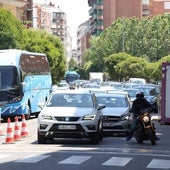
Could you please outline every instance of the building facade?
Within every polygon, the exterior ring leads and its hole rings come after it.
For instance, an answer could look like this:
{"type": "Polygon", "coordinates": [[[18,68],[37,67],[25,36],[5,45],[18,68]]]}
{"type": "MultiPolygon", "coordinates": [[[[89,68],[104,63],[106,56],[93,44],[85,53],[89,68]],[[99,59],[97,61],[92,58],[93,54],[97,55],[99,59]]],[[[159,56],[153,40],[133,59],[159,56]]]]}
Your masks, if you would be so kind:
{"type": "Polygon", "coordinates": [[[93,35],[98,36],[101,32],[110,26],[116,19],[124,17],[136,17],[141,18],[142,16],[142,0],[88,0],[88,4],[90,8],[89,13],[90,17],[89,21],[90,19],[91,35],[93,35]]]}
{"type": "Polygon", "coordinates": [[[149,0],[149,14],[152,18],[153,17],[159,14],[163,14],[170,13],[170,0],[149,0]]]}
{"type": "Polygon", "coordinates": [[[84,64],[84,59],[83,61],[82,54],[83,54],[85,50],[89,48],[89,39],[90,35],[89,24],[89,20],[83,23],[78,27],[77,34],[77,65],[80,66],[83,64],[84,64]]]}
{"type": "Polygon", "coordinates": [[[28,27],[32,27],[32,22],[33,12],[32,8],[33,2],[32,0],[0,0],[0,8],[3,8],[9,11],[17,18],[21,21],[22,21],[23,25],[25,25],[28,29],[28,27]]]}

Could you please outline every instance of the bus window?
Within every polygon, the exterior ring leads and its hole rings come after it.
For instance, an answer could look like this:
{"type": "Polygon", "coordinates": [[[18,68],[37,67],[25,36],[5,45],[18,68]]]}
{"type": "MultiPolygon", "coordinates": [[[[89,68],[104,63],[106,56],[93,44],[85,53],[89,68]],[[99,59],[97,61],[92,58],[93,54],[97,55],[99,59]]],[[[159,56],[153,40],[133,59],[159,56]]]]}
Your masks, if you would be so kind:
{"type": "Polygon", "coordinates": [[[74,71],[67,71],[65,75],[65,79],[67,83],[74,82],[72,81],[79,80],[80,77],[78,73],[74,71]]]}

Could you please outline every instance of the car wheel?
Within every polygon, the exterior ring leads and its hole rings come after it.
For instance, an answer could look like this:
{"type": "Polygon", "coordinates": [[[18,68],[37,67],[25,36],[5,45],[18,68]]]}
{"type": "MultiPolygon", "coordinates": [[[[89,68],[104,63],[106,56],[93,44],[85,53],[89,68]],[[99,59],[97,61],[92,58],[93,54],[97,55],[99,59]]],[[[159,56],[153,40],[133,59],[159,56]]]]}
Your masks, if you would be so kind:
{"type": "Polygon", "coordinates": [[[44,135],[40,135],[38,132],[38,143],[41,144],[46,144],[47,143],[47,139],[43,137],[45,136],[44,135]]]}
{"type": "Polygon", "coordinates": [[[103,123],[104,122],[100,121],[98,129],[99,132],[98,132],[100,136],[100,141],[104,140],[103,139],[103,129],[102,125],[103,127],[103,123]]]}
{"type": "Polygon", "coordinates": [[[99,144],[100,140],[101,142],[103,138],[102,127],[102,121],[100,121],[98,125],[98,129],[96,133],[91,137],[91,143],[94,144],[99,144]]]}

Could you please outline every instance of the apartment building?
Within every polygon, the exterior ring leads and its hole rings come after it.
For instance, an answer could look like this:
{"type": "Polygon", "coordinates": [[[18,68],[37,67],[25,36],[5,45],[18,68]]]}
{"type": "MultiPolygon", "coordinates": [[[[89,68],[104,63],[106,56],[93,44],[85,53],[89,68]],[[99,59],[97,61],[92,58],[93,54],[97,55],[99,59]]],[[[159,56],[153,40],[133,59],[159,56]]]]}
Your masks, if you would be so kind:
{"type": "Polygon", "coordinates": [[[88,48],[89,48],[89,40],[90,34],[89,25],[89,21],[90,20],[86,21],[79,26],[77,32],[77,56],[76,54],[77,60],[77,65],[80,66],[84,63],[83,58],[81,57],[84,51],[88,48]]]}
{"type": "Polygon", "coordinates": [[[152,18],[153,17],[159,14],[163,14],[170,13],[170,0],[149,0],[149,14],[152,18]]]}
{"type": "MultiPolygon", "coordinates": [[[[170,13],[170,0],[88,0],[88,4],[90,8],[89,13],[89,27],[87,27],[87,31],[84,31],[84,35],[79,36],[79,34],[77,34],[77,40],[78,38],[77,44],[78,60],[82,62],[84,61],[81,59],[85,49],[81,44],[85,44],[83,41],[88,41],[90,36],[98,36],[101,32],[109,27],[117,18],[128,17],[135,17],[133,16],[140,18],[150,16],[148,17],[153,17],[159,14],[161,14],[170,13]]],[[[89,48],[89,43],[85,43],[87,44],[86,49],[89,48]]],[[[78,28],[79,32],[81,32],[80,28],[78,28]]]]}
{"type": "Polygon", "coordinates": [[[21,21],[22,21],[23,25],[25,25],[27,27],[32,27],[32,7],[33,1],[31,0],[0,0],[0,8],[3,8],[10,11],[13,15],[21,21]]]}
{"type": "Polygon", "coordinates": [[[133,16],[140,18],[142,17],[142,0],[88,0],[88,3],[91,8],[89,12],[90,18],[91,35],[93,35],[97,36],[104,30],[112,24],[117,18],[128,17],[135,17],[133,16]]]}

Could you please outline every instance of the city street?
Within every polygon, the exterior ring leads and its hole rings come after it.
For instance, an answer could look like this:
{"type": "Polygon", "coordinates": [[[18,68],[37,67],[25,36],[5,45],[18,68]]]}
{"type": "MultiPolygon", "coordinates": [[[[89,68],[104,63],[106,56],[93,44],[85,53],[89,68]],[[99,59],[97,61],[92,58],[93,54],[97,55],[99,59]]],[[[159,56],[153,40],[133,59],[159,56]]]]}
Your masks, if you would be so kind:
{"type": "MultiPolygon", "coordinates": [[[[6,134],[0,136],[0,170],[15,170],[39,169],[43,170],[48,169],[50,170],[55,169],[73,170],[78,169],[128,169],[132,170],[135,169],[170,169],[170,150],[169,125],[160,124],[157,120],[154,121],[156,126],[156,131],[161,140],[157,142],[157,145],[153,146],[149,141],[145,141],[142,145],[137,143],[134,138],[128,142],[125,139],[125,137],[104,137],[103,141],[99,145],[94,145],[90,144],[88,140],[59,140],[49,141],[48,144],[42,145],[37,143],[36,129],[37,123],[36,117],[26,121],[28,136],[24,137],[12,144],[6,143],[6,134]]],[[[2,130],[6,133],[7,124],[2,122],[2,130]]],[[[12,126],[15,126],[14,122],[12,122],[12,126]]],[[[19,122],[20,126],[22,122],[19,122]]]]}

